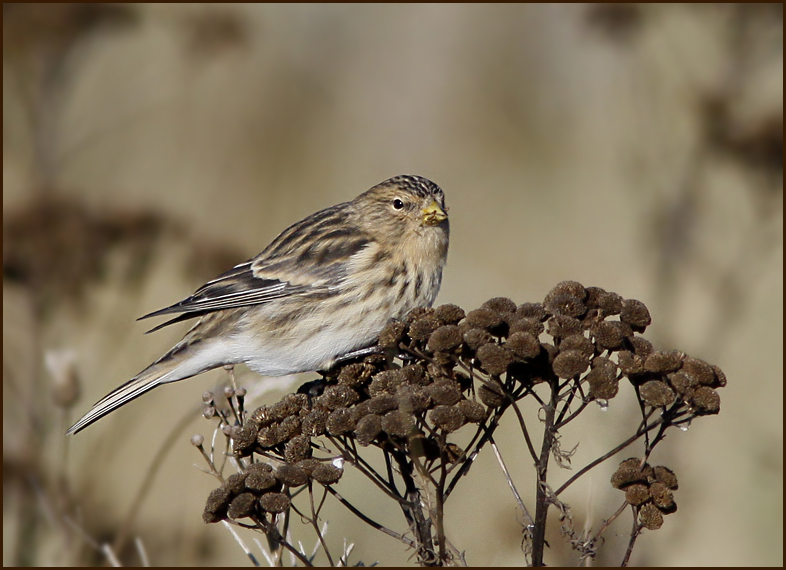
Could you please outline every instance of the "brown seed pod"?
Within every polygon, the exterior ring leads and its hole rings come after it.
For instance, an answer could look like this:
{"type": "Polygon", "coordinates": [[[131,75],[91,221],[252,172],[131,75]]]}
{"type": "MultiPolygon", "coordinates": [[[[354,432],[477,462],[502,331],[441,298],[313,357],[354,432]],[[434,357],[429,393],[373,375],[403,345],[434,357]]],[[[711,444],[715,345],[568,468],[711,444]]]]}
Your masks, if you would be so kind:
{"type": "Polygon", "coordinates": [[[639,520],[642,526],[650,530],[657,530],[663,525],[663,515],[655,505],[651,503],[647,503],[641,506],[639,513],[639,520]]]}
{"type": "Polygon", "coordinates": [[[429,412],[429,419],[435,427],[442,430],[447,433],[452,432],[458,429],[466,423],[466,419],[456,406],[439,405],[429,412]]]}
{"type": "Polygon", "coordinates": [[[531,332],[513,332],[508,338],[504,346],[515,356],[522,359],[532,359],[538,356],[541,351],[541,345],[538,339],[531,332]]]}
{"type": "Polygon", "coordinates": [[[511,314],[516,312],[516,304],[511,299],[504,297],[495,297],[484,302],[481,306],[481,308],[490,310],[498,314],[503,317],[507,314],[511,314]]]}
{"type": "Polygon", "coordinates": [[[285,485],[289,487],[297,487],[306,484],[308,481],[308,475],[299,467],[287,463],[283,463],[277,467],[274,473],[276,478],[285,485]]]}
{"type": "Polygon", "coordinates": [[[492,334],[499,336],[507,332],[507,323],[505,323],[500,314],[490,309],[480,308],[469,312],[466,317],[465,321],[469,327],[485,329],[492,334]]]}
{"type": "Polygon", "coordinates": [[[670,405],[675,401],[676,395],[672,389],[664,382],[652,380],[640,386],[639,391],[643,400],[649,405],[653,407],[665,407],[670,405]]]}
{"type": "Polygon", "coordinates": [[[651,353],[646,357],[645,364],[645,369],[650,372],[661,373],[665,373],[674,372],[680,369],[684,355],[677,351],[664,352],[662,351],[656,351],[651,353]]]}
{"type": "Polygon", "coordinates": [[[547,319],[547,312],[541,303],[525,303],[517,307],[516,314],[519,317],[533,318],[541,322],[547,319]]]}
{"type": "Polygon", "coordinates": [[[479,423],[485,419],[486,415],[486,408],[479,402],[472,400],[462,399],[456,406],[463,416],[466,418],[467,422],[474,423],[479,423]]]}
{"type": "Polygon", "coordinates": [[[588,357],[577,350],[561,351],[556,355],[552,364],[554,372],[558,377],[568,379],[580,375],[589,367],[590,362],[588,357]]]}
{"type": "Polygon", "coordinates": [[[272,513],[284,513],[291,505],[291,501],[285,493],[270,492],[262,495],[258,500],[260,506],[264,511],[272,513]]]}
{"type": "Polygon", "coordinates": [[[455,325],[465,318],[465,311],[456,305],[450,304],[443,304],[435,309],[435,316],[444,323],[455,325]]]}
{"type": "Polygon", "coordinates": [[[383,431],[393,436],[404,437],[412,433],[415,428],[415,419],[413,415],[399,410],[394,410],[386,414],[382,417],[381,424],[383,431]]]}
{"type": "Polygon", "coordinates": [[[228,507],[227,516],[234,520],[250,516],[254,513],[257,502],[257,498],[252,492],[243,492],[232,499],[228,507]]]}
{"type": "Polygon", "coordinates": [[[483,403],[484,404],[489,407],[498,407],[506,400],[501,388],[493,384],[484,384],[477,390],[478,396],[483,403]]]}
{"type": "Polygon", "coordinates": [[[707,386],[700,386],[694,391],[690,402],[693,407],[694,411],[697,415],[709,415],[719,413],[720,407],[720,396],[715,390],[707,386]]]}
{"type": "Polygon", "coordinates": [[[312,472],[312,478],[316,481],[324,485],[329,485],[337,483],[345,471],[329,463],[320,463],[312,472]]]}
{"type": "Polygon", "coordinates": [[[429,336],[427,348],[433,352],[448,351],[452,351],[461,346],[463,340],[461,331],[457,325],[446,325],[438,328],[429,336]]]}
{"type": "Polygon", "coordinates": [[[303,435],[293,436],[286,444],[284,458],[289,463],[295,463],[311,456],[311,441],[310,437],[303,435]]]}
{"type": "Polygon", "coordinates": [[[456,382],[446,379],[435,382],[424,389],[425,394],[429,396],[432,402],[437,405],[454,405],[462,398],[460,386],[456,382]]]}
{"type": "Polygon", "coordinates": [[[636,506],[640,505],[646,501],[650,500],[650,496],[648,487],[646,484],[638,483],[634,483],[625,487],[625,499],[627,503],[636,506]]]}
{"type": "Polygon", "coordinates": [[[643,332],[651,323],[651,316],[645,304],[640,301],[632,299],[627,299],[622,302],[622,307],[620,313],[620,321],[629,324],[636,332],[643,332]]]}
{"type": "Polygon", "coordinates": [[[503,347],[493,343],[481,346],[477,351],[476,355],[482,366],[489,374],[498,375],[505,373],[508,367],[515,359],[514,355],[503,347]]]}
{"type": "Polygon", "coordinates": [[[339,408],[330,413],[327,419],[326,426],[327,432],[332,435],[337,436],[343,435],[353,430],[356,424],[352,412],[346,408],[339,408]]]}
{"type": "Polygon", "coordinates": [[[381,417],[374,414],[369,414],[359,420],[355,429],[356,438],[359,444],[365,447],[369,445],[382,431],[381,417]]]}

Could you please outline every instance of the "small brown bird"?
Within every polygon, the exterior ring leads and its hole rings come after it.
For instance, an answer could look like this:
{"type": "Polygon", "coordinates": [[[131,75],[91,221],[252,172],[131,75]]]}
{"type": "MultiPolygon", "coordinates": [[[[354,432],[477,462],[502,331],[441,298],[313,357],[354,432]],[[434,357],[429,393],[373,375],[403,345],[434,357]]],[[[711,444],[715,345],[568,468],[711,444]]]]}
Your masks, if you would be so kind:
{"type": "Polygon", "coordinates": [[[152,330],[191,318],[199,319],[178,344],[135,377],[106,396],[66,432],[70,436],[138,396],[162,384],[184,379],[221,366],[242,363],[266,377],[328,369],[337,359],[372,345],[389,320],[403,318],[413,307],[431,306],[439,291],[449,243],[449,226],[442,188],[426,178],[405,174],[382,182],[350,201],[324,209],[287,228],[255,258],[240,264],[198,289],[193,295],[169,307],[151,313],[141,318],[177,313],[176,317],[152,330]]]}

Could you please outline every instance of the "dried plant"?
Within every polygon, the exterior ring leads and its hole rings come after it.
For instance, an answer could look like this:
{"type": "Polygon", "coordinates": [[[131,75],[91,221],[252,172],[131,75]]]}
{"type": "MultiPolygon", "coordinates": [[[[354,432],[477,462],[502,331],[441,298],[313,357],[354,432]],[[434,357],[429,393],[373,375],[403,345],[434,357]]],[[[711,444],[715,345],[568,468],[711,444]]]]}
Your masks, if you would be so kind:
{"type": "Polygon", "coordinates": [[[463,564],[462,552],[445,536],[445,504],[453,493],[472,485],[469,475],[474,459],[486,448],[495,453],[524,516],[523,540],[526,563],[540,567],[544,562],[547,513],[550,507],[558,509],[562,534],[582,560],[596,556],[605,529],[629,507],[634,521],[622,565],[626,565],[641,529],[659,529],[665,515],[675,512],[676,475],[665,466],[651,466],[648,459],[669,428],[683,426],[698,416],[719,413],[720,399],[716,389],[725,385],[725,376],[719,368],[676,351],[658,351],[641,335],[652,320],[644,303],[568,280],[557,285],[542,302],[517,305],[508,298],[493,298],[469,313],[454,305],[416,309],[402,322],[393,322],[381,333],[376,354],[341,363],[273,405],[245,412],[243,389],[228,388],[224,394],[230,406],[222,408],[210,392],[204,396],[206,418],[218,418],[227,453],[238,472],[225,477],[217,464],[214,444],[207,453],[202,435],[193,440],[222,484],[209,495],[204,511],[205,523],[224,522],[265,533],[273,552],[289,551],[300,563],[311,564],[314,559],[287,539],[293,513],[311,525],[330,564],[347,564],[346,557],[333,557],[324,538],[321,513],[329,494],[356,517],[413,549],[420,565],[463,564]],[[618,394],[620,381],[631,382],[641,417],[619,445],[581,468],[556,490],[550,484],[549,467],[569,464],[573,452],[560,449],[560,431],[595,401],[604,406],[618,394]],[[641,440],[645,443],[643,455],[622,460],[610,483],[625,493],[623,505],[594,533],[574,530],[569,506],[560,499],[562,492],[593,468],[641,440]],[[515,414],[521,430],[521,452],[530,454],[535,466],[536,501],[533,512],[525,505],[493,437],[505,413],[515,414]],[[358,470],[401,510],[407,530],[402,534],[375,521],[374,514],[342,497],[340,481],[346,465],[358,470]],[[533,398],[542,411],[537,418],[527,417],[520,407],[525,398],[533,398]],[[455,440],[458,432],[471,432],[469,444],[459,447],[455,440]],[[381,453],[383,464],[372,457],[381,453]]]}

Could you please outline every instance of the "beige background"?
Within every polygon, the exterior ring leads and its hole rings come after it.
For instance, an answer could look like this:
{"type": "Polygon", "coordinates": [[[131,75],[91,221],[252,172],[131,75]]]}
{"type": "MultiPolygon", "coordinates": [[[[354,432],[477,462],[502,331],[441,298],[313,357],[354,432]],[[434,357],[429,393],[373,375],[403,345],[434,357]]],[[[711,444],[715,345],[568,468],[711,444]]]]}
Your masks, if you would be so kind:
{"type": "MultiPolygon", "coordinates": [[[[222,6],[151,5],[108,8],[4,8],[3,157],[4,274],[3,299],[4,564],[104,563],[90,543],[113,542],[138,504],[128,535],[140,538],[153,564],[232,565],[248,561],[224,528],[200,522],[204,499],[215,484],[187,439],[195,431],[209,435],[212,424],[196,418],[169,444],[152,482],[144,480],[157,453],[182,417],[194,417],[202,392],[225,378],[218,372],[157,390],[69,440],[61,437],[65,427],[112,388],[131,377],[174,343],[185,329],[176,327],[148,336],[136,317],[181,299],[220,271],[255,254],[287,225],[401,172],[428,176],[445,189],[452,225],[449,260],[439,300],[472,309],[493,295],[538,302],[555,283],[570,278],[644,301],[654,317],[646,336],[665,350],[675,348],[717,364],[728,376],[720,414],[667,437],[653,460],[672,467],[679,477],[678,510],[659,531],[642,535],[632,562],[647,565],[782,565],[783,218],[782,213],[783,7],[550,5],[222,6]],[[80,380],[81,398],[69,411],[53,406],[45,357],[70,353],[80,380]]],[[[448,536],[473,565],[521,565],[519,518],[494,458],[482,456],[448,509],[448,536]]],[[[580,426],[563,434],[564,449],[581,442],[574,464],[579,466],[620,441],[636,415],[629,393],[622,393],[605,415],[592,406],[580,426]]],[[[357,544],[350,562],[410,563],[409,553],[331,506],[328,540],[339,551],[344,537],[357,544]]],[[[621,499],[606,483],[614,465],[603,465],[570,499],[577,527],[599,526],[621,499]]],[[[500,445],[524,492],[530,493],[531,471],[513,424],[500,445]]],[[[348,481],[338,485],[383,522],[402,525],[390,504],[373,505],[374,491],[348,481]]],[[[241,369],[239,376],[261,403],[273,401],[294,384],[266,382],[241,369]],[[282,389],[261,394],[260,384],[282,389]]],[[[612,532],[598,563],[618,563],[628,521],[612,532]]],[[[117,554],[127,565],[140,563],[131,546],[117,554]]],[[[262,559],[248,532],[244,539],[262,559]]],[[[552,564],[571,560],[554,554],[552,564]]]]}

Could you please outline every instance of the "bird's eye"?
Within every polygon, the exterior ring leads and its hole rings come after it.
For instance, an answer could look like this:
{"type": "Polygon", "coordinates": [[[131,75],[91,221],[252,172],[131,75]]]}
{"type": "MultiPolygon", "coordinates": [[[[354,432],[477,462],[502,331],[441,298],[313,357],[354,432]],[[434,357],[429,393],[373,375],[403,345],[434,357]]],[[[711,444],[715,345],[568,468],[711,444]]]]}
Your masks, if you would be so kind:
{"type": "Polygon", "coordinates": [[[397,198],[392,201],[392,205],[395,210],[400,210],[404,208],[404,202],[397,198]]]}

